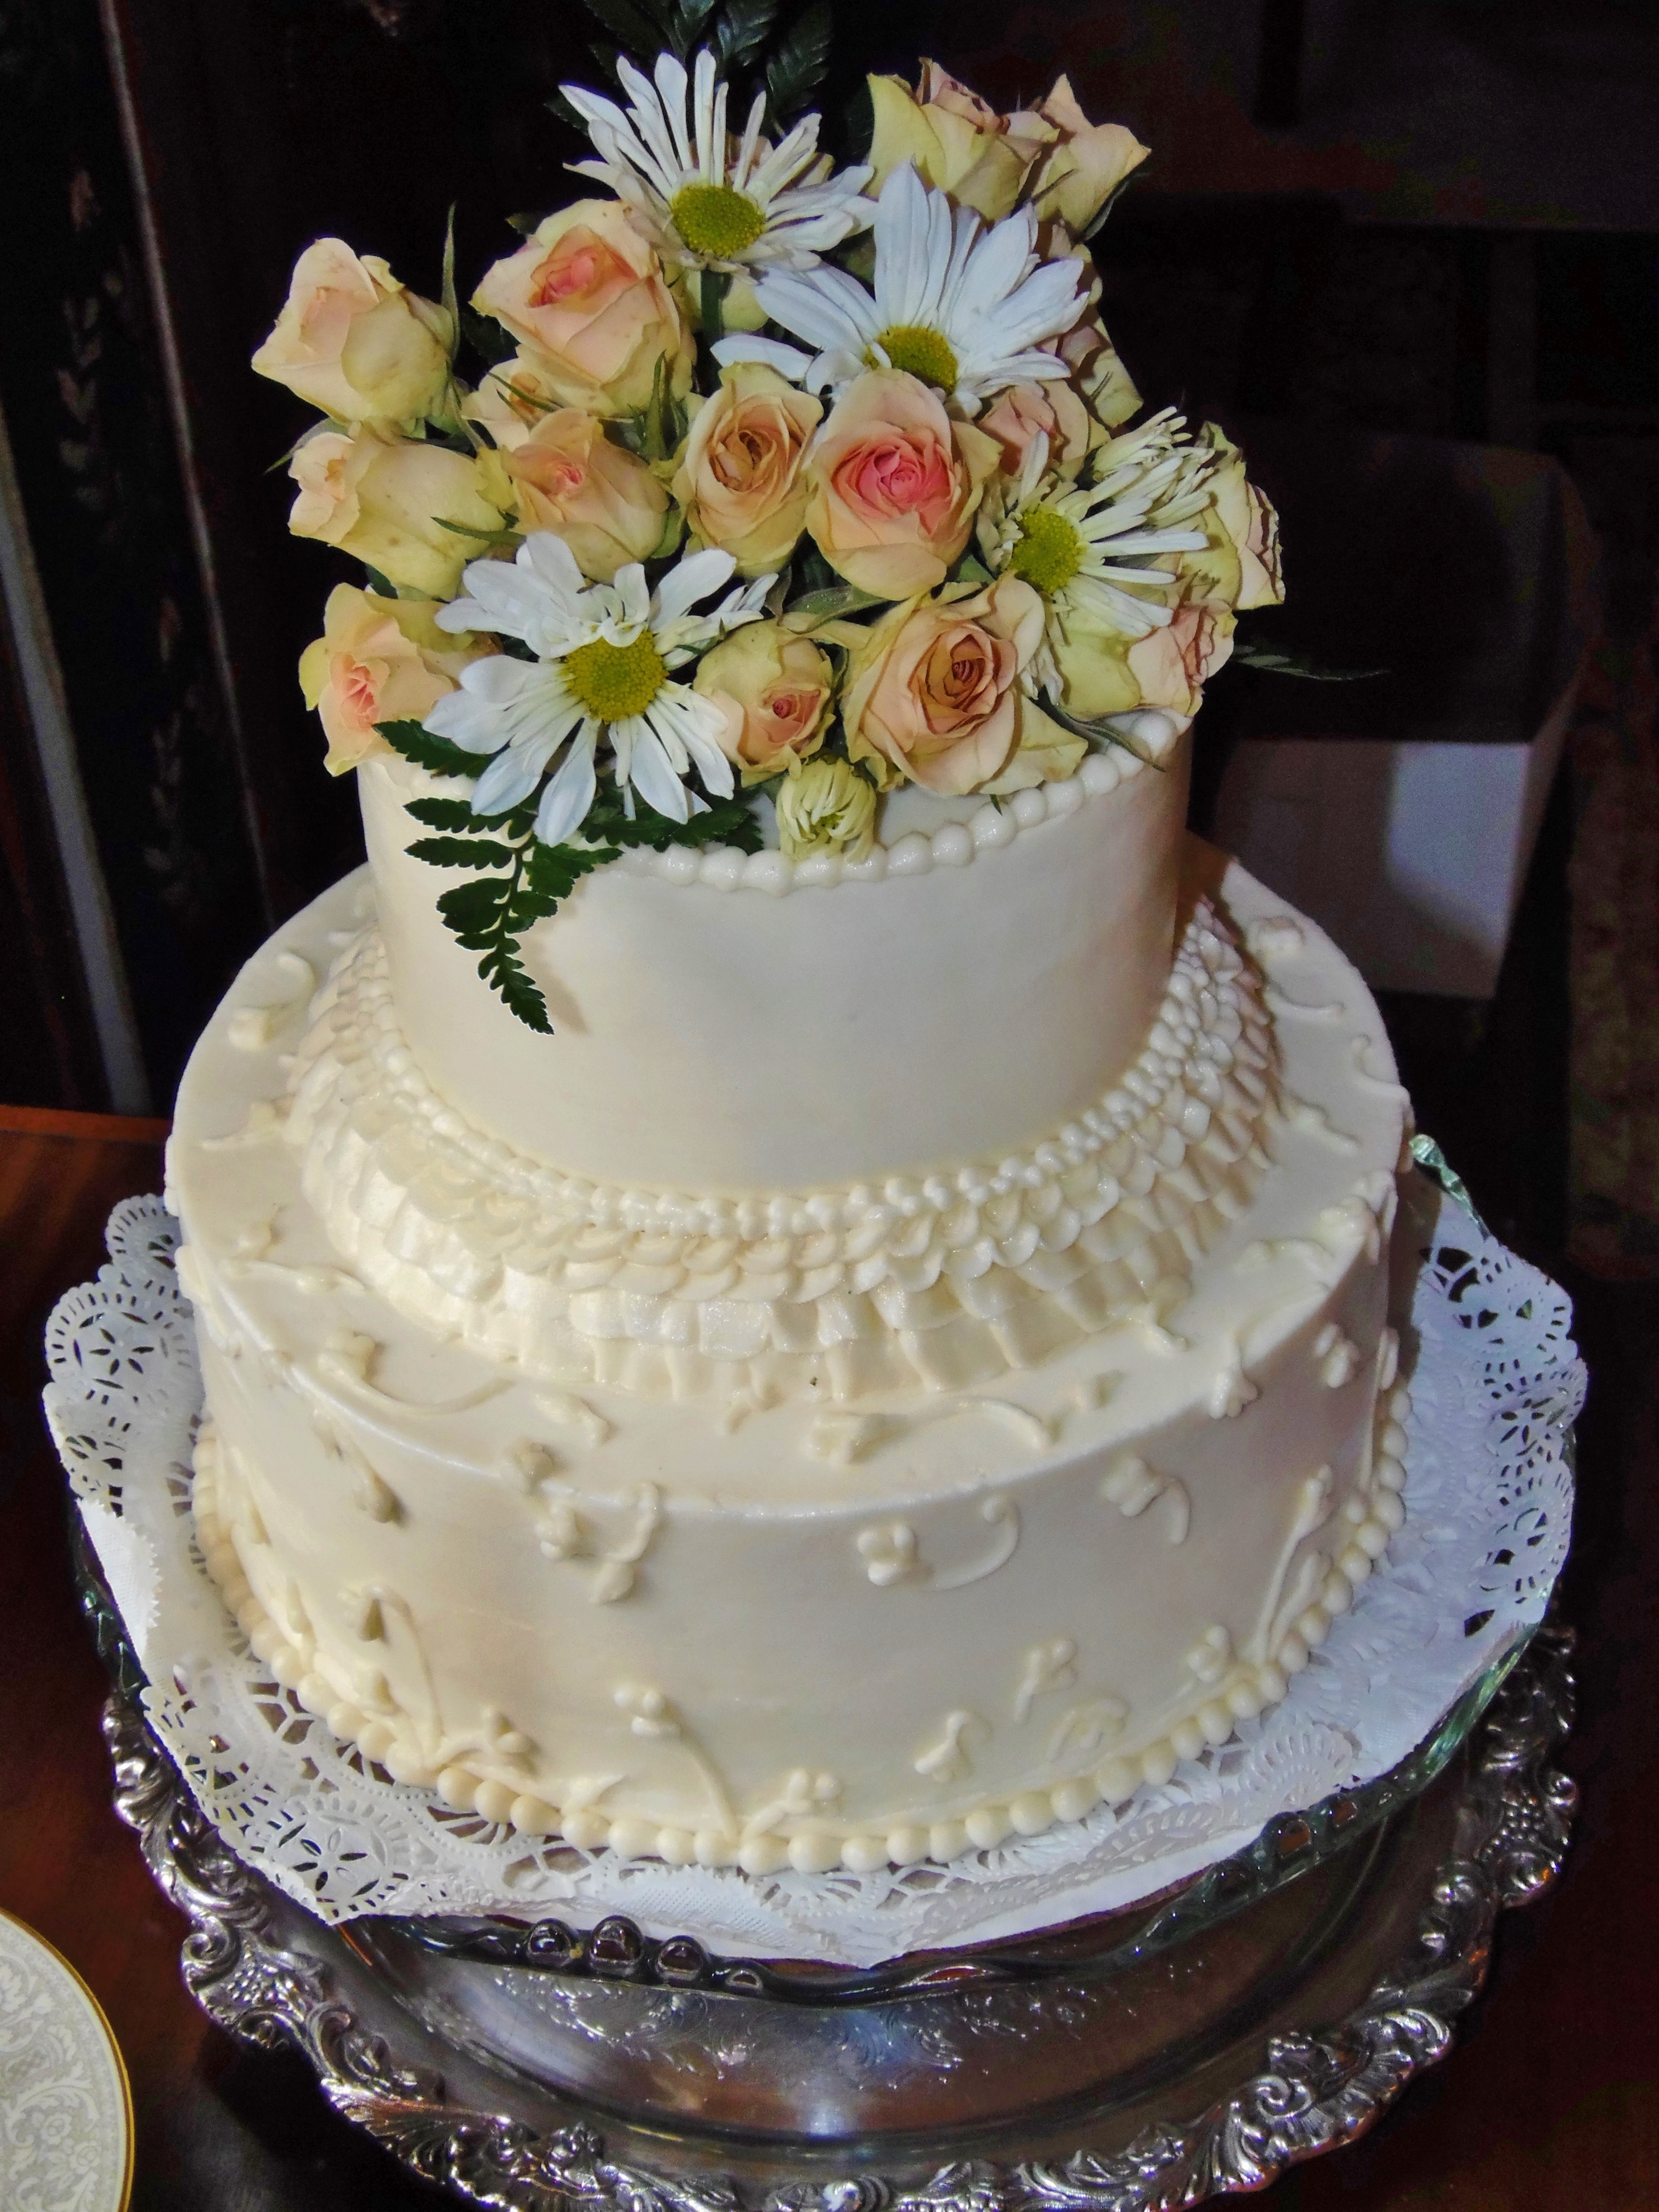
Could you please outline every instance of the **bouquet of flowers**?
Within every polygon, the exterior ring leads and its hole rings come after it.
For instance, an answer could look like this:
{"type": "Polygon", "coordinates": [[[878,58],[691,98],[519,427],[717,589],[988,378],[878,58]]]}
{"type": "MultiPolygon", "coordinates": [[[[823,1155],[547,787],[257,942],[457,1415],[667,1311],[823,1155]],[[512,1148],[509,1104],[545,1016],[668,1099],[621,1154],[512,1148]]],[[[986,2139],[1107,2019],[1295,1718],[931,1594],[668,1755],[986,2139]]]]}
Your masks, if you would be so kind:
{"type": "Polygon", "coordinates": [[[915,90],[890,76],[869,81],[873,126],[865,160],[836,168],[805,104],[823,71],[828,19],[816,8],[766,57],[769,13],[743,0],[643,0],[668,46],[646,70],[606,50],[619,99],[572,85],[563,94],[594,149],[574,169],[601,190],[532,223],[461,307],[447,251],[441,302],[411,294],[381,260],[323,239],[300,257],[286,307],[253,362],[326,414],[292,453],[293,531],[337,546],[368,569],[363,584],[338,584],[300,673],[337,773],[389,747],[446,781],[411,803],[418,857],[469,875],[438,903],[486,979],[532,1028],[549,1024],[519,941],[578,881],[631,844],[778,844],[791,859],[830,851],[854,871],[879,836],[883,795],[902,783],[990,799],[1074,774],[1089,747],[1116,744],[1157,760],[1198,708],[1203,683],[1230,654],[1236,613],[1281,598],[1273,514],[1223,432],[1164,410],[1148,418],[1102,323],[1088,240],[1146,151],[1122,125],[1090,124],[1062,78],[1038,107],[1001,116],[930,62],[915,90]]]}

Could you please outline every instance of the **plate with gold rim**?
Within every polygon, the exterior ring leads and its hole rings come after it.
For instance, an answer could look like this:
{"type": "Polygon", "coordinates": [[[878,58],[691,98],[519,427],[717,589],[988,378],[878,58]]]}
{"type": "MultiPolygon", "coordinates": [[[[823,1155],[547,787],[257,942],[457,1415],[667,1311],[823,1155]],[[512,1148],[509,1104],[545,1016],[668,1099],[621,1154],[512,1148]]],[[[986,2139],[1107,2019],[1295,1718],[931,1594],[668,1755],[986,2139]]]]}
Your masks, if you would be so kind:
{"type": "Polygon", "coordinates": [[[26,1923],[0,1909],[0,2204],[25,2212],[126,2212],[132,2184],[133,2134],[131,2090],[125,2065],[110,2025],[91,1990],[65,1959],[26,1923]]]}

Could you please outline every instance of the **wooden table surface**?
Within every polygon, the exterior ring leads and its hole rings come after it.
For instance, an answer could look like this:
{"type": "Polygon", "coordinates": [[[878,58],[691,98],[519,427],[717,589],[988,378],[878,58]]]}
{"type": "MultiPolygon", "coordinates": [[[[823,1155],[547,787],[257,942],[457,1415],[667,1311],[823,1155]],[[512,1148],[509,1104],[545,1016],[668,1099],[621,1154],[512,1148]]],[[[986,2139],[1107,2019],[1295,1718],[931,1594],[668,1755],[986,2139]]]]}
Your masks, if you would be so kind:
{"type": "MultiPolygon", "coordinates": [[[[210,2025],[184,1991],[177,1967],[183,1923],[161,1898],[114,1813],[98,1717],[106,1685],[76,1610],[66,1557],[64,1487],[40,1419],[40,1328],[58,1293],[96,1272],[106,1212],[123,1195],[160,1189],[160,1125],[0,1109],[0,1678],[6,1688],[0,1742],[0,1904],[37,1928],[76,1966],[103,2003],[131,2069],[137,2136],[134,2212],[368,2212],[444,2202],[325,2107],[302,2060],[244,2050],[210,2025]]],[[[1647,2212],[1659,2203],[1659,2033],[1651,1871],[1659,1824],[1659,1641],[1653,1592],[1659,1558],[1659,1289],[1570,1280],[1595,1389],[1581,1433],[1581,1510],[1565,1607],[1581,1631],[1581,1718],[1568,1759],[1584,1790],[1577,1840],[1564,1879],[1543,1903],[1504,1917],[1492,1981],[1453,2051],[1363,2142],[1292,2173],[1271,2195],[1275,2206],[1365,2212],[1647,2212]]],[[[1424,1112],[1505,1236],[1547,1265],[1554,1219],[1547,1164],[1560,1138],[1528,1085],[1540,1029],[1527,1007],[1481,1026],[1461,1010],[1421,1002],[1391,1010],[1405,1066],[1424,1112]]]]}

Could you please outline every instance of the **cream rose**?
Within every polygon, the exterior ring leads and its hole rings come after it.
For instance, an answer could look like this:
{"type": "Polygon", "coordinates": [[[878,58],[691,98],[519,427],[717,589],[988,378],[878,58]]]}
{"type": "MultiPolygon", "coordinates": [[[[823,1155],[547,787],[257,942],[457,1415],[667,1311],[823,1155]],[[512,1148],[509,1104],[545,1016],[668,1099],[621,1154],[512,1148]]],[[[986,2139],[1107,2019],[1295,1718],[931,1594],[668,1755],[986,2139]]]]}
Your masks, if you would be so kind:
{"type": "Polygon", "coordinates": [[[1042,641],[1045,617],[1042,597],[1024,580],[1006,575],[973,597],[913,600],[895,608],[872,625],[850,658],[843,708],[849,753],[854,759],[870,759],[939,793],[963,793],[987,785],[1009,761],[1020,743],[1023,698],[1018,680],[1042,641]]]}
{"type": "MultiPolygon", "coordinates": [[[[1231,588],[1188,589],[1183,597],[1224,600],[1240,611],[1282,603],[1285,595],[1279,562],[1277,514],[1269,500],[1246,477],[1244,457],[1218,425],[1207,422],[1201,430],[1200,438],[1219,458],[1208,480],[1213,504],[1199,520],[1232,557],[1236,568],[1227,580],[1231,588]]],[[[1199,570],[1206,568],[1206,556],[1196,554],[1182,560],[1183,577],[1189,560],[1199,570]]]]}
{"type": "Polygon", "coordinates": [[[300,682],[308,707],[318,712],[330,744],[325,764],[331,774],[341,775],[373,751],[387,750],[375,726],[392,720],[423,720],[440,699],[455,688],[460,671],[469,661],[496,649],[493,641],[439,629],[434,618],[439,603],[431,600],[388,599],[343,583],[331,591],[325,611],[325,635],[307,649],[299,664],[300,682]]]}
{"type": "Polygon", "coordinates": [[[477,459],[425,441],[385,440],[363,431],[354,436],[321,430],[298,447],[288,471],[300,488],[289,520],[292,532],[330,543],[377,570],[396,586],[438,599],[454,597],[463,566],[483,550],[480,538],[441,527],[444,520],[484,536],[502,529],[502,514],[487,497],[477,459]]]}
{"type": "Polygon", "coordinates": [[[1069,616],[1057,635],[1051,636],[1051,646],[1062,686],[1062,702],[1067,712],[1083,720],[1092,721],[1134,709],[1141,703],[1140,688],[1127,659],[1132,641],[1121,632],[1091,625],[1069,616]]]}
{"type": "Polygon", "coordinates": [[[874,191],[906,160],[912,161],[924,181],[994,222],[1014,209],[1033,166],[1056,137],[1054,124],[1029,111],[1002,116],[931,61],[923,60],[917,91],[913,94],[896,76],[873,76],[867,79],[875,118],[869,156],[874,191]]]}
{"type": "Polygon", "coordinates": [[[659,362],[665,363],[669,386],[677,397],[689,390],[694,359],[693,344],[655,252],[631,226],[621,201],[581,200],[546,218],[523,247],[491,266],[472,298],[475,308],[495,318],[534,352],[538,376],[559,401],[606,417],[641,411],[649,401],[659,362]]]}
{"type": "Polygon", "coordinates": [[[1001,452],[1001,471],[1010,477],[1018,476],[1031,443],[1040,433],[1048,439],[1049,464],[1064,477],[1073,478],[1099,434],[1082,401],[1068,384],[1024,382],[1005,388],[978,418],[978,428],[996,440],[1001,452]]]}
{"type": "Polygon", "coordinates": [[[520,531],[545,530],[564,539],[586,576],[608,583],[623,564],[647,560],[661,543],[671,501],[647,462],[607,439],[600,421],[574,408],[540,414],[532,428],[511,414],[495,427],[497,451],[481,457],[481,477],[497,504],[515,513],[520,531]]]}
{"type": "Polygon", "coordinates": [[[747,624],[716,645],[698,664],[692,688],[718,708],[724,720],[717,739],[749,785],[793,769],[820,747],[833,703],[835,679],[829,659],[810,638],[789,633],[775,622],[747,624]]]}
{"type": "Polygon", "coordinates": [[[448,389],[453,335],[444,310],[406,290],[379,257],[359,257],[339,239],[322,239],[304,250],[293,272],[289,298],[271,333],[252,357],[254,370],[286,386],[333,419],[344,423],[417,422],[441,409],[448,389]]]}
{"type": "Polygon", "coordinates": [[[823,414],[821,404],[766,366],[743,364],[723,370],[719,390],[702,404],[693,421],[672,488],[696,541],[731,552],[741,574],[750,577],[781,568],[793,550],[805,525],[808,492],[803,465],[810,441],[823,414]]]}
{"type": "Polygon", "coordinates": [[[796,861],[816,853],[832,852],[854,863],[865,858],[873,847],[877,796],[873,785],[843,759],[822,757],[807,762],[779,788],[776,810],[781,848],[785,857],[796,861]]]}
{"type": "Polygon", "coordinates": [[[830,566],[853,585],[881,599],[900,599],[935,589],[965,545],[986,481],[1001,458],[997,442],[975,426],[951,418],[939,397],[918,380],[900,371],[869,371],[848,387],[823,426],[808,455],[806,527],[830,566]]]}
{"type": "Polygon", "coordinates": [[[1128,420],[1141,407],[1140,397],[1106,331],[1097,318],[1081,321],[1059,340],[1056,349],[1067,365],[1077,389],[1082,393],[1095,419],[1109,429],[1128,420]]]}
{"type": "Polygon", "coordinates": [[[1125,658],[1139,694],[1138,703],[1185,716],[1195,715],[1202,700],[1202,686],[1231,657],[1235,622],[1231,610],[1210,604],[1189,604],[1176,607],[1172,623],[1132,643],[1125,658]]]}
{"type": "Polygon", "coordinates": [[[1041,219],[1059,216],[1074,234],[1082,235],[1091,226],[1118,185],[1148,157],[1149,151],[1126,126],[1114,124],[1091,125],[1074,99],[1067,78],[1061,76],[1038,112],[1042,121],[1051,127],[1056,139],[1039,167],[1032,185],[1031,203],[1041,219]]]}

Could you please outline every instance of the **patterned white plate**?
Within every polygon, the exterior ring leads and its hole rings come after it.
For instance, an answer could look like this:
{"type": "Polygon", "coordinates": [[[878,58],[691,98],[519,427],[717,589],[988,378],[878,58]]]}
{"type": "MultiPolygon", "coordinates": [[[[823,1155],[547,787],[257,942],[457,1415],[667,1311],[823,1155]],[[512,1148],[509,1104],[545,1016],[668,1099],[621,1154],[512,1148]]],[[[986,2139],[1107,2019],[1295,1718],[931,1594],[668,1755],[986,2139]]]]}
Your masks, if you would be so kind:
{"type": "Polygon", "coordinates": [[[9,2212],[125,2212],[131,2185],[133,2144],[131,2097],[125,2064],[102,2010],[80,1977],[56,1951],[21,1923],[0,1911],[0,2203],[9,2212]]]}

